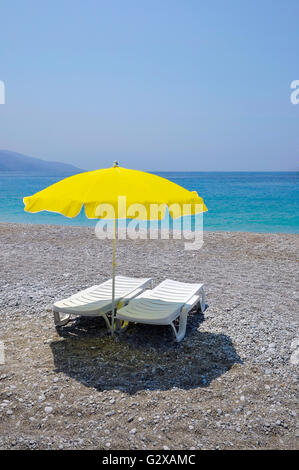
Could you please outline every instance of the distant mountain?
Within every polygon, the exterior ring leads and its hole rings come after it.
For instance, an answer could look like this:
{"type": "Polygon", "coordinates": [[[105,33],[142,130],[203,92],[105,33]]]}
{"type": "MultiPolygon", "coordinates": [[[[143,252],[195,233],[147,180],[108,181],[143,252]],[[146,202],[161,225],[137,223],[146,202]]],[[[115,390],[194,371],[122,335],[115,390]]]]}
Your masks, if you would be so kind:
{"type": "Polygon", "coordinates": [[[21,172],[31,174],[55,175],[60,176],[70,175],[86,171],[69,164],[56,162],[52,162],[43,160],[36,158],[31,157],[18,153],[6,150],[0,150],[0,171],[21,172]]]}

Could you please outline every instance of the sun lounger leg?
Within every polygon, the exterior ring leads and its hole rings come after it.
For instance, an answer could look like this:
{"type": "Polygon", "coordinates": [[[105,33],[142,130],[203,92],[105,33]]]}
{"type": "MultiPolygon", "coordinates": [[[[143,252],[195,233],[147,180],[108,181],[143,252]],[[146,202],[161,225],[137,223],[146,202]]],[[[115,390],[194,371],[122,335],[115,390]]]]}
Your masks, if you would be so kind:
{"type": "Polygon", "coordinates": [[[187,320],[188,312],[184,311],[182,311],[180,315],[179,322],[179,326],[178,331],[176,328],[173,322],[169,323],[172,328],[177,342],[180,342],[184,338],[186,331],[187,320]]]}
{"type": "Polygon", "coordinates": [[[62,326],[66,325],[69,321],[70,319],[70,315],[67,315],[63,318],[61,318],[59,313],[54,311],[53,313],[54,315],[54,320],[55,326],[62,326]]]}
{"type": "Polygon", "coordinates": [[[203,286],[200,292],[201,294],[201,301],[199,302],[201,311],[202,314],[205,311],[206,307],[206,294],[204,289],[203,286]]]}
{"type": "Polygon", "coordinates": [[[202,314],[205,310],[205,292],[203,286],[202,289],[200,291],[201,299],[199,303],[198,304],[198,312],[200,311],[202,314]]]}
{"type": "Polygon", "coordinates": [[[101,315],[104,319],[108,330],[111,334],[112,330],[110,322],[108,318],[104,313],[103,315],[101,315]]]}

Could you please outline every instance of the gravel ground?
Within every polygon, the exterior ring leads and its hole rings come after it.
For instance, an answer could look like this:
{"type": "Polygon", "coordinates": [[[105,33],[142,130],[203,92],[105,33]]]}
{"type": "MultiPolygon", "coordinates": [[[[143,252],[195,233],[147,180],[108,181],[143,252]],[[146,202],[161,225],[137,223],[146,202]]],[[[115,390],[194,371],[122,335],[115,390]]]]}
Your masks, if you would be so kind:
{"type": "Polygon", "coordinates": [[[28,225],[0,223],[0,338],[5,348],[5,363],[0,366],[0,449],[295,449],[299,434],[296,425],[296,374],[299,346],[296,311],[296,280],[298,276],[296,254],[298,235],[244,233],[205,233],[204,245],[200,251],[184,251],[182,240],[118,241],[117,260],[119,273],[139,277],[153,277],[156,282],[169,278],[185,281],[204,282],[207,296],[205,314],[190,313],[185,340],[178,344],[173,342],[170,327],[154,327],[146,325],[131,325],[125,333],[115,339],[107,336],[102,319],[77,319],[59,332],[55,330],[51,310],[53,301],[110,278],[112,247],[110,241],[98,241],[92,228],[28,225]]]}

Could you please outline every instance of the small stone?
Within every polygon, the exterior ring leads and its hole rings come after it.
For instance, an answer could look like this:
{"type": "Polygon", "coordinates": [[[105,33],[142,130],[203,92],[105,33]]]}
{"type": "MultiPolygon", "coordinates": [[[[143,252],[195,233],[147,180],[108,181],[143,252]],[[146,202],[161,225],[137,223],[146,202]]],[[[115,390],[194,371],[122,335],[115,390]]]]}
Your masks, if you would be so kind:
{"type": "Polygon", "coordinates": [[[298,365],[299,363],[299,348],[295,350],[292,354],[290,358],[290,363],[294,365],[298,365]]]}
{"type": "Polygon", "coordinates": [[[130,430],[130,434],[135,435],[137,431],[136,428],[134,428],[130,430]]]}
{"type": "Polygon", "coordinates": [[[51,406],[46,406],[44,409],[46,413],[52,413],[53,409],[51,406]]]}
{"type": "Polygon", "coordinates": [[[291,346],[291,350],[293,351],[299,347],[299,338],[296,338],[292,341],[291,346]]]}

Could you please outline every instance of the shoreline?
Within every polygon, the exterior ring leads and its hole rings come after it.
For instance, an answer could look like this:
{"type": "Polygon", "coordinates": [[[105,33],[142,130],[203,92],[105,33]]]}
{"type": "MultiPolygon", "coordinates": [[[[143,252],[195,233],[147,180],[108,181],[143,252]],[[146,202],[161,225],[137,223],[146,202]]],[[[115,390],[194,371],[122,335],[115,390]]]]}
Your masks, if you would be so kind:
{"type": "MultiPolygon", "coordinates": [[[[43,227],[64,227],[73,229],[76,228],[83,228],[88,229],[93,228],[96,226],[88,225],[77,225],[59,224],[37,223],[12,222],[11,222],[0,221],[0,225],[8,225],[29,226],[36,227],[34,226],[43,227]]],[[[218,234],[228,233],[237,234],[249,234],[272,235],[283,235],[298,236],[299,232],[273,232],[249,231],[227,230],[207,230],[203,229],[203,233],[218,234]]],[[[159,229],[159,232],[163,231],[165,229],[159,229]]],[[[169,232],[173,232],[173,230],[169,229],[169,232]]],[[[187,232],[194,233],[193,231],[189,231],[187,232]]],[[[141,229],[141,231],[145,231],[145,229],[141,229]]]]}
{"type": "Polygon", "coordinates": [[[107,335],[102,319],[78,319],[68,325],[59,333],[55,330],[51,308],[53,302],[111,277],[112,240],[98,240],[88,227],[28,224],[0,223],[0,263],[2,267],[0,279],[0,337],[5,349],[5,364],[0,364],[0,449],[161,449],[165,446],[171,449],[295,449],[298,432],[295,415],[296,399],[296,361],[299,346],[296,294],[297,253],[294,234],[269,234],[249,232],[204,232],[204,246],[198,251],[183,250],[183,240],[118,240],[116,253],[117,273],[137,277],[153,277],[155,285],[165,278],[205,284],[207,308],[202,315],[192,311],[188,319],[186,336],[180,344],[173,341],[169,327],[130,324],[128,330],[114,339],[107,335]]]}

